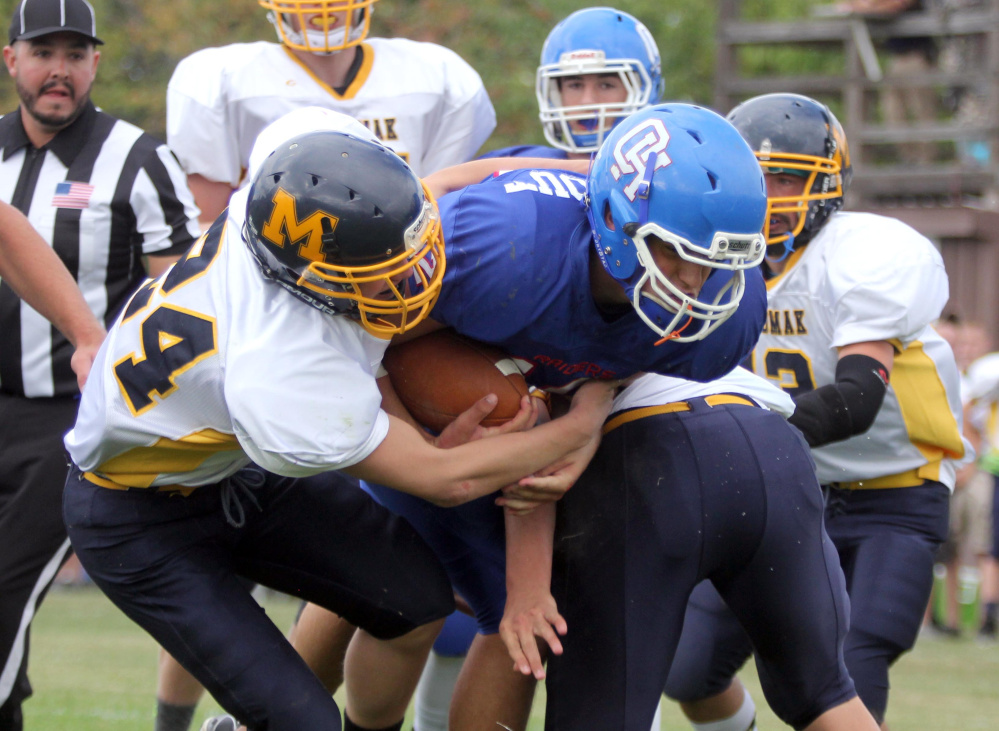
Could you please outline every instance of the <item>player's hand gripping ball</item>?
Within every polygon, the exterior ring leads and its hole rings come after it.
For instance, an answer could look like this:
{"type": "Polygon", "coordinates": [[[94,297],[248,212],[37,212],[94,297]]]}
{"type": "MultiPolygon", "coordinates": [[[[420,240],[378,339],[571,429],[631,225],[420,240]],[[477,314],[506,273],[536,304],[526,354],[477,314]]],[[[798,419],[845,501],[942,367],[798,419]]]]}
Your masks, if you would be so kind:
{"type": "Polygon", "coordinates": [[[449,329],[443,329],[388,348],[383,359],[383,365],[399,398],[418,422],[436,431],[441,431],[457,416],[483,397],[493,392],[498,398],[496,408],[480,423],[487,427],[501,425],[515,416],[519,410],[521,397],[528,393],[527,383],[513,359],[498,348],[466,338],[449,329]]]}

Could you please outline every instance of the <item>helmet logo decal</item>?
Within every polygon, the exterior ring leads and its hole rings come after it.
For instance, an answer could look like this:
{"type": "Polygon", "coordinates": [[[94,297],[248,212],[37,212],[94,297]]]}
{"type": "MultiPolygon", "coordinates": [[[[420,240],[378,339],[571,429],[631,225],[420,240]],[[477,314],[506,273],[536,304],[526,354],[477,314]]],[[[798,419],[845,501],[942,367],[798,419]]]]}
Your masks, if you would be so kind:
{"type": "MultiPolygon", "coordinates": [[[[620,180],[622,176],[645,172],[650,155],[657,154],[654,170],[668,166],[672,161],[665,151],[670,139],[670,135],[661,119],[652,118],[637,126],[619,140],[615,146],[612,154],[615,162],[611,165],[610,170],[615,180],[620,180]]],[[[622,190],[630,201],[634,202],[639,188],[643,181],[642,175],[635,175],[634,179],[622,190]]]]}
{"type": "Polygon", "coordinates": [[[560,64],[567,64],[591,62],[603,62],[607,56],[603,50],[576,49],[562,54],[559,60],[560,64]]]}
{"type": "Polygon", "coordinates": [[[293,245],[301,241],[298,252],[299,256],[310,261],[325,263],[326,259],[322,249],[324,231],[322,225],[323,219],[330,219],[331,231],[335,229],[339,221],[338,217],[321,210],[314,212],[303,221],[299,221],[294,197],[279,187],[273,197],[273,207],[270,217],[261,230],[261,235],[275,245],[282,248],[287,243],[293,245]]]}

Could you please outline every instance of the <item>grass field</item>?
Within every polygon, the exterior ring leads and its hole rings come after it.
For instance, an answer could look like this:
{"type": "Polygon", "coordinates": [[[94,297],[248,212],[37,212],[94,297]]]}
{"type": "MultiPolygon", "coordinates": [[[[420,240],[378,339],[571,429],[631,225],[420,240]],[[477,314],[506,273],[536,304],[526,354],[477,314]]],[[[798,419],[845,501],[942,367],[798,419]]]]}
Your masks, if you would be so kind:
{"type": "MultiPolygon", "coordinates": [[[[121,614],[95,588],[54,588],[36,619],[32,636],[31,675],[36,695],[25,704],[25,731],[124,731],[152,729],[157,651],[154,642],[121,614]]],[[[968,731],[976,729],[995,729],[999,724],[999,644],[979,645],[974,639],[925,639],[921,639],[915,650],[901,659],[894,670],[889,715],[892,731],[968,731]]],[[[760,706],[760,729],[787,729],[764,706],[755,673],[750,668],[742,676],[760,706]]],[[[298,606],[294,602],[281,596],[264,600],[265,608],[279,626],[288,627],[298,606]]],[[[663,730],[684,731],[689,728],[673,704],[663,703],[663,730]]],[[[543,688],[535,705],[530,731],[542,730],[543,688]]],[[[208,698],[200,705],[194,730],[204,717],[218,712],[218,707],[208,698]]]]}

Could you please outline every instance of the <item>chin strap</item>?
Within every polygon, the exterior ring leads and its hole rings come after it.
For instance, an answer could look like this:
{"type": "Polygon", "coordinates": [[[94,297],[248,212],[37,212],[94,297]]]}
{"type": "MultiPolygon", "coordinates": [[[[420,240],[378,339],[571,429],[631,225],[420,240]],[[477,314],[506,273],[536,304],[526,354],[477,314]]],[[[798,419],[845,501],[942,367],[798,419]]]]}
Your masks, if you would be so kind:
{"type": "MultiPolygon", "coordinates": [[[[672,331],[664,337],[654,343],[654,346],[658,346],[671,340],[681,337],[684,330],[693,322],[693,318],[688,316],[687,321],[680,327],[672,331]]],[[[687,309],[690,309],[689,305],[687,309]]]]}

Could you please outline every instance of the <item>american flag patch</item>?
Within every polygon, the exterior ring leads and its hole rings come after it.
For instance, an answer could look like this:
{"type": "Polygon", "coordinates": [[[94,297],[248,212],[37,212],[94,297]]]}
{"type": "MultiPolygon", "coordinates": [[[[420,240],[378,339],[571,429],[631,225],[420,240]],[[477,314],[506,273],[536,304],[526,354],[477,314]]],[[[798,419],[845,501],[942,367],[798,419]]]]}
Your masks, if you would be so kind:
{"type": "Polygon", "coordinates": [[[86,183],[78,182],[65,181],[57,184],[54,196],[52,202],[53,207],[66,208],[84,209],[88,207],[91,196],[95,189],[94,186],[86,183]]]}

